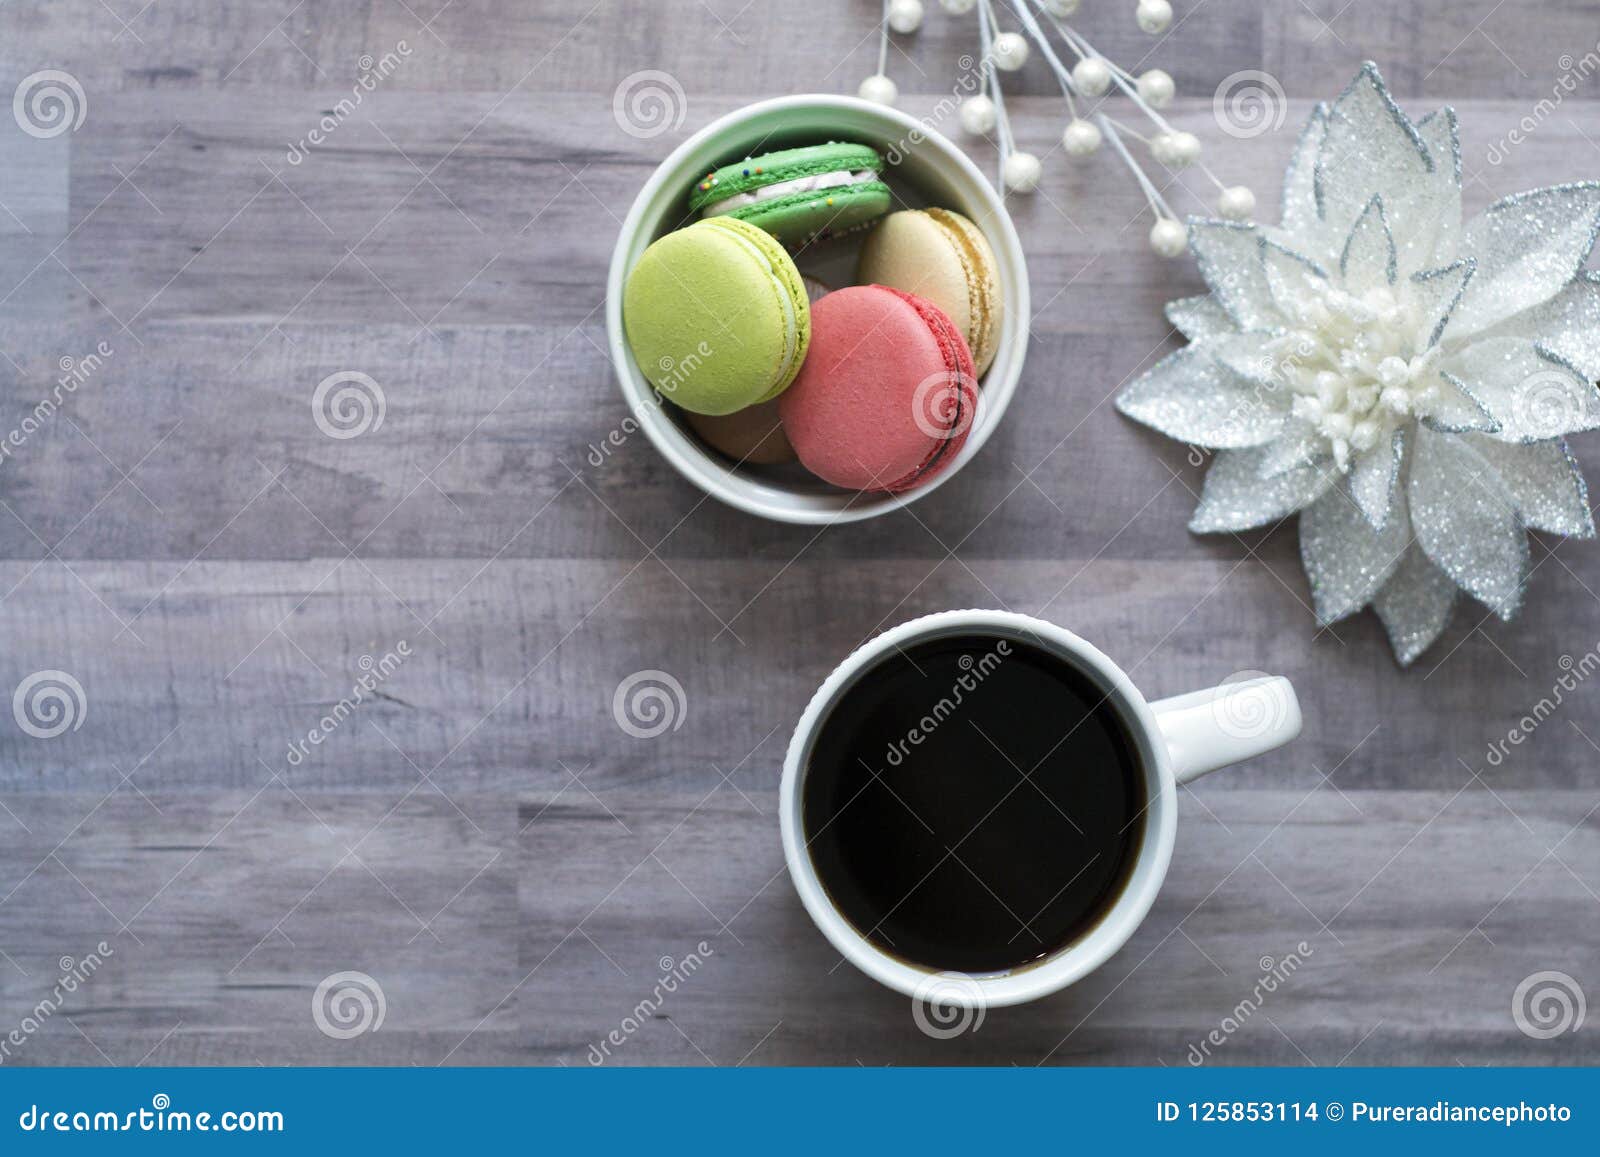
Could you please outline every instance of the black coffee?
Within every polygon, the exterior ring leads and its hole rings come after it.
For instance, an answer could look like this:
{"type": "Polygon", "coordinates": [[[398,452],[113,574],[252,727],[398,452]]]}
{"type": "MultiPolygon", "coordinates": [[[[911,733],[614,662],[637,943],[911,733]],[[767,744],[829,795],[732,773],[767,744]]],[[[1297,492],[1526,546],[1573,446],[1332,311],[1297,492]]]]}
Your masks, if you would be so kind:
{"type": "Polygon", "coordinates": [[[891,655],[861,675],[832,708],[812,748],[803,786],[803,827],[819,878],[835,905],[857,930],[884,950],[920,966],[973,973],[1005,971],[1044,957],[1084,935],[1120,896],[1142,841],[1146,795],[1138,751],[1123,721],[1096,684],[1076,667],[1031,643],[986,635],[966,635],[923,642],[891,655]]]}

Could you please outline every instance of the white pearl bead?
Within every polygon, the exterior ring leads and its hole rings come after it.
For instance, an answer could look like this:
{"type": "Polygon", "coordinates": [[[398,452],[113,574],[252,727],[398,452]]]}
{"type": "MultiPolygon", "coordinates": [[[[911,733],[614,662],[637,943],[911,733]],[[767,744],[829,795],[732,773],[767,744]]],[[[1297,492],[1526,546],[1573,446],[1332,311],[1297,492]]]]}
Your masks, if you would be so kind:
{"type": "MultiPolygon", "coordinates": [[[[1189,167],[1199,159],[1202,149],[1200,140],[1194,134],[1184,131],[1158,135],[1155,141],[1160,141],[1164,138],[1164,156],[1156,156],[1159,161],[1174,169],[1183,169],[1189,167]]],[[[1152,152],[1156,153],[1156,143],[1152,142],[1152,152]]]]}
{"type": "Polygon", "coordinates": [[[944,11],[952,15],[960,16],[968,13],[976,6],[976,0],[940,0],[940,4],[944,11]]]}
{"type": "Polygon", "coordinates": [[[1076,14],[1080,7],[1081,0],[1044,0],[1045,7],[1053,15],[1059,18],[1068,18],[1076,14]]]}
{"type": "Polygon", "coordinates": [[[1187,248],[1187,230],[1183,224],[1170,218],[1160,218],[1150,231],[1149,240],[1153,250],[1159,255],[1166,258],[1175,258],[1181,256],[1187,248]]]}
{"type": "Polygon", "coordinates": [[[1165,30],[1171,23],[1173,12],[1171,5],[1167,0],[1139,0],[1136,11],[1136,19],[1141,29],[1150,34],[1157,34],[1165,30]]]}
{"type": "Polygon", "coordinates": [[[1042,173],[1042,166],[1038,157],[1028,152],[1014,152],[1007,157],[1003,167],[1003,184],[1011,191],[1024,194],[1033,192],[1038,186],[1042,173]]]}
{"type": "Polygon", "coordinates": [[[1086,97],[1098,97],[1107,93],[1112,81],[1112,75],[1107,65],[1097,57],[1086,57],[1078,61],[1072,71],[1072,79],[1075,87],[1086,97]]]}
{"type": "Polygon", "coordinates": [[[1175,95],[1175,85],[1171,76],[1162,69],[1151,69],[1139,76],[1136,85],[1137,91],[1141,98],[1153,107],[1159,109],[1169,107],[1175,95]]]}
{"type": "Polygon", "coordinates": [[[1066,126],[1062,138],[1063,147],[1069,156],[1076,158],[1087,157],[1098,150],[1102,142],[1102,133],[1094,123],[1080,119],[1075,119],[1066,126]]]}
{"type": "Polygon", "coordinates": [[[993,130],[997,122],[997,112],[993,101],[988,97],[980,94],[968,98],[960,104],[958,112],[959,121],[964,131],[972,135],[979,136],[985,135],[993,130]]]}
{"type": "Polygon", "coordinates": [[[1252,191],[1247,187],[1241,185],[1223,188],[1218,201],[1218,211],[1221,216],[1229,220],[1240,221],[1248,220],[1254,213],[1256,206],[1256,200],[1252,191]]]}
{"type": "Polygon", "coordinates": [[[882,74],[875,74],[864,79],[858,88],[858,96],[865,100],[892,107],[898,99],[898,87],[892,79],[882,74]]]}
{"type": "Polygon", "coordinates": [[[1029,56],[1029,43],[1021,34],[1013,32],[1003,32],[994,38],[992,45],[992,53],[996,67],[1006,71],[1015,71],[1022,68],[1029,56]]]}
{"type": "Polygon", "coordinates": [[[923,5],[920,0],[891,0],[888,10],[887,20],[890,27],[895,33],[908,34],[915,32],[922,24],[924,13],[923,5]]]}

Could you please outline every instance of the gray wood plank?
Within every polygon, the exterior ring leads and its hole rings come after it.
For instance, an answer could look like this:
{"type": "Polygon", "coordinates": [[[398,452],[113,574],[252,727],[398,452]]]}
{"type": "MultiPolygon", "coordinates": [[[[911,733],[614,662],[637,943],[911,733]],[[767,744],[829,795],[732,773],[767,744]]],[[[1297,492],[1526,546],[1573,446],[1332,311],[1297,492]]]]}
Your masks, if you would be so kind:
{"type": "MultiPolygon", "coordinates": [[[[1570,917],[1591,903],[1600,830],[1573,814],[1592,805],[1591,792],[1384,792],[1196,790],[1186,795],[1171,882],[1145,927],[1107,967],[1069,992],[1025,1008],[990,1011],[976,1032],[937,1041],[917,1031],[909,1004],[855,973],[816,934],[784,880],[769,796],[743,797],[730,787],[695,796],[645,789],[441,797],[426,786],[409,796],[317,794],[307,803],[277,781],[258,794],[113,796],[74,842],[28,879],[29,904],[0,907],[7,931],[26,944],[0,981],[0,998],[17,1003],[58,965],[44,945],[110,943],[104,967],[64,1012],[114,1061],[237,1061],[343,1063],[801,1063],[1188,1063],[1189,1050],[1251,994],[1262,972],[1293,956],[1287,979],[1210,1056],[1208,1063],[1595,1063],[1593,1037],[1580,1033],[1551,1044],[1526,1038],[1510,1020],[1511,991],[1526,974],[1549,967],[1581,975],[1600,947],[1600,924],[1570,917]],[[352,1043],[323,1039],[308,1021],[311,991],[326,972],[358,967],[378,980],[388,1004],[383,1028],[352,1043]],[[614,1027],[624,1039],[591,1055],[614,1027]]],[[[55,1026],[27,1042],[27,1062],[82,1062],[93,1052],[77,1034],[55,1026]]],[[[6,872],[23,871],[52,841],[43,831],[6,847],[6,872]]],[[[88,797],[52,797],[56,822],[69,822],[88,797]]]]}

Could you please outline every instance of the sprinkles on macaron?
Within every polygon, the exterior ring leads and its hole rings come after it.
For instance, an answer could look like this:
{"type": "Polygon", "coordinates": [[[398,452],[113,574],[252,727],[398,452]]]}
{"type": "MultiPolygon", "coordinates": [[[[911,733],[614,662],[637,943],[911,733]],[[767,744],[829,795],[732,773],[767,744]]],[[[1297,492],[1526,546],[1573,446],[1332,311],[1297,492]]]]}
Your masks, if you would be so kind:
{"type": "Polygon", "coordinates": [[[873,147],[847,142],[830,142],[825,144],[782,150],[743,160],[708,173],[690,196],[690,209],[704,218],[730,216],[765,229],[793,251],[810,243],[870,225],[890,209],[892,195],[881,177],[884,161],[873,147]],[[818,214],[827,218],[819,224],[818,214]]]}

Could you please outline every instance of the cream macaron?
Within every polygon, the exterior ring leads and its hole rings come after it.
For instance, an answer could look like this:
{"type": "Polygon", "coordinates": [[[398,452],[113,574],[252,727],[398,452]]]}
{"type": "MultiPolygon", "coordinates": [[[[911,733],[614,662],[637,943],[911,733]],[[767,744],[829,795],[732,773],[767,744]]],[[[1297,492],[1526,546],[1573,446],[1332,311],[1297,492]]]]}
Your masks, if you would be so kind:
{"type": "Polygon", "coordinates": [[[901,210],[884,217],[867,238],[860,252],[858,282],[884,285],[922,297],[942,309],[967,340],[978,375],[984,374],[996,355],[1004,308],[995,255],[982,231],[969,219],[948,209],[901,210]]]}

